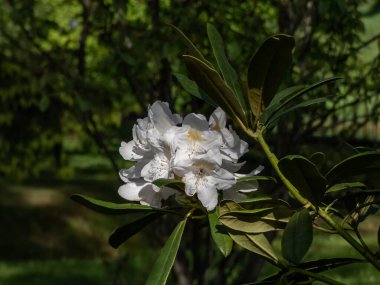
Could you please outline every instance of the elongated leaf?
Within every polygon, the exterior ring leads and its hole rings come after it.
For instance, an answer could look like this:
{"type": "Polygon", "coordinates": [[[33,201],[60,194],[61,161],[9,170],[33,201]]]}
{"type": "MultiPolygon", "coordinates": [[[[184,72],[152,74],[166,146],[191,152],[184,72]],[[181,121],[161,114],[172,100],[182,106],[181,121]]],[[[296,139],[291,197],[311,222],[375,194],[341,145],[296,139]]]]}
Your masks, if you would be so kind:
{"type": "Polygon", "coordinates": [[[183,58],[186,65],[190,74],[190,77],[194,79],[198,86],[207,93],[210,98],[220,106],[234,121],[239,122],[239,121],[247,125],[247,119],[244,113],[239,104],[236,100],[235,96],[230,88],[226,84],[217,72],[217,71],[209,67],[201,61],[191,56],[185,55],[184,54],[183,58]]]}
{"type": "Polygon", "coordinates": [[[208,23],[207,28],[208,35],[213,51],[215,57],[218,65],[223,77],[227,84],[232,90],[236,96],[241,106],[245,112],[248,112],[247,102],[240,87],[239,82],[238,76],[236,72],[229,62],[225,53],[223,40],[221,36],[217,30],[213,25],[208,23]]]}
{"type": "Polygon", "coordinates": [[[234,201],[230,200],[224,200],[220,202],[219,213],[219,215],[224,215],[222,214],[228,213],[235,210],[244,210],[244,208],[239,205],[239,204],[234,201]]]}
{"type": "Polygon", "coordinates": [[[197,84],[186,76],[179,73],[175,73],[173,74],[177,79],[178,81],[185,90],[186,91],[190,94],[197,98],[202,100],[215,107],[217,107],[217,105],[204,91],[199,88],[197,84]]]}
{"type": "Polygon", "coordinates": [[[368,152],[363,152],[349,157],[336,165],[325,175],[329,185],[333,184],[334,182],[339,181],[352,176],[365,173],[365,169],[370,166],[374,163],[380,161],[380,151],[366,151],[368,152]]]}
{"type": "MultiPolygon", "coordinates": [[[[297,265],[297,267],[316,273],[319,273],[324,271],[333,269],[338,267],[355,263],[360,263],[367,262],[362,260],[354,258],[332,258],[330,259],[323,259],[302,263],[297,265]]],[[[281,275],[286,274],[286,271],[281,271],[269,276],[258,282],[252,283],[253,285],[266,284],[273,284],[279,279],[281,275]]]]}
{"type": "Polygon", "coordinates": [[[182,237],[185,227],[186,223],[186,219],[178,223],[178,224],[166,242],[160,253],[159,257],[156,261],[152,269],[146,282],[146,285],[162,285],[166,283],[168,277],[175,260],[177,252],[179,248],[182,237]]]}
{"type": "Polygon", "coordinates": [[[360,182],[349,182],[345,183],[341,183],[333,185],[327,189],[326,193],[342,191],[343,190],[355,188],[365,188],[366,186],[366,185],[360,182]]]}
{"type": "Polygon", "coordinates": [[[123,243],[135,234],[142,230],[144,227],[163,215],[162,213],[150,213],[132,221],[118,228],[113,232],[109,238],[109,243],[112,247],[117,248],[123,243]]]}
{"type": "Polygon", "coordinates": [[[290,93],[290,91],[288,96],[284,96],[284,98],[269,111],[266,117],[266,121],[262,120],[260,121],[264,124],[268,124],[272,117],[281,112],[282,112],[284,108],[299,98],[303,95],[319,87],[327,84],[337,80],[342,79],[341,77],[334,77],[332,78],[326,79],[313,84],[308,87],[303,88],[301,89],[297,92],[290,93]]]}
{"type": "Polygon", "coordinates": [[[272,115],[279,107],[282,102],[288,97],[293,95],[297,93],[305,88],[304,86],[293,86],[283,90],[276,94],[269,105],[263,112],[261,115],[260,120],[261,123],[265,124],[267,121],[272,115]]]}
{"type": "Polygon", "coordinates": [[[326,183],[325,178],[321,175],[319,171],[314,164],[304,157],[297,155],[290,155],[283,158],[279,161],[278,166],[283,173],[290,182],[297,188],[300,193],[315,205],[318,205],[323,199],[326,189],[326,183]]]}
{"type": "Polygon", "coordinates": [[[312,261],[306,262],[298,265],[299,268],[305,269],[312,272],[317,273],[333,269],[338,267],[355,263],[360,263],[367,262],[367,261],[355,258],[333,258],[329,259],[323,259],[312,261]]]}
{"type": "Polygon", "coordinates": [[[231,252],[233,246],[233,242],[231,238],[223,225],[219,222],[218,217],[218,211],[217,209],[211,212],[208,212],[208,216],[210,227],[211,234],[214,241],[218,248],[225,257],[227,257],[231,252]]]}
{"type": "MultiPolygon", "coordinates": [[[[267,39],[258,49],[250,61],[248,72],[248,83],[249,89],[253,91],[252,95],[257,94],[262,97],[263,106],[265,107],[269,105],[286,73],[292,61],[292,52],[295,42],[293,37],[287,35],[279,34],[280,35],[275,35],[267,39]]],[[[255,108],[255,102],[257,99],[251,97],[249,98],[252,110],[255,108]]]]}
{"type": "Polygon", "coordinates": [[[210,62],[206,60],[202,54],[196,47],[188,37],[177,27],[171,24],[169,24],[177,34],[184,44],[188,47],[189,51],[189,54],[197,58],[203,62],[211,68],[213,68],[213,66],[210,62]]]}
{"type": "Polygon", "coordinates": [[[289,203],[281,199],[274,199],[270,197],[251,197],[253,198],[248,198],[241,201],[239,201],[239,204],[243,206],[246,209],[260,209],[264,208],[281,207],[285,207],[290,208],[290,207],[289,203]]]}
{"type": "Polygon", "coordinates": [[[128,203],[124,204],[120,204],[98,200],[87,196],[74,194],[70,198],[74,201],[82,205],[95,211],[103,214],[112,215],[120,215],[134,213],[151,212],[174,213],[176,213],[169,210],[157,208],[153,208],[149,206],[137,204],[132,204],[128,203]]]}
{"type": "Polygon", "coordinates": [[[313,233],[312,220],[307,209],[303,209],[300,211],[295,213],[290,219],[288,224],[285,229],[281,242],[282,256],[287,260],[295,265],[299,264],[302,259],[308,250],[312,242],[313,237],[313,233]]]}
{"type": "Polygon", "coordinates": [[[285,227],[291,212],[286,208],[282,208],[271,208],[251,210],[232,211],[222,214],[219,219],[227,228],[238,231],[248,233],[262,233],[286,228],[285,227]]]}
{"type": "Polygon", "coordinates": [[[312,105],[321,103],[325,102],[329,100],[329,98],[314,98],[316,99],[311,99],[303,102],[277,113],[270,118],[267,123],[267,128],[271,128],[275,126],[275,125],[281,117],[290,113],[293,112],[298,109],[307,107],[312,105]]]}
{"type": "Polygon", "coordinates": [[[228,232],[232,239],[240,246],[252,252],[262,256],[265,258],[277,261],[277,258],[271,245],[267,239],[263,234],[247,234],[236,231],[229,230],[228,232]]]}
{"type": "Polygon", "coordinates": [[[179,191],[184,192],[185,188],[185,183],[179,180],[173,179],[165,179],[161,178],[151,182],[155,185],[159,187],[168,187],[179,191]]]}
{"type": "Polygon", "coordinates": [[[275,178],[270,176],[252,176],[250,177],[243,177],[238,179],[238,181],[247,181],[264,180],[270,180],[276,182],[277,182],[275,178]]]}
{"type": "Polygon", "coordinates": [[[326,158],[326,155],[322,152],[314,152],[309,158],[310,161],[315,164],[318,169],[320,169],[325,162],[326,158]]]}

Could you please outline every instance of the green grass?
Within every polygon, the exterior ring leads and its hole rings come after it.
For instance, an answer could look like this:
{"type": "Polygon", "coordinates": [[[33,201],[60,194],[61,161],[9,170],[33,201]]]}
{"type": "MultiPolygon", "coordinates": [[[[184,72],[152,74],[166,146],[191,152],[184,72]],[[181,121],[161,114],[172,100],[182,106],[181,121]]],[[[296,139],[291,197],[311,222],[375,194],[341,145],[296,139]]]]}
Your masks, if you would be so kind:
{"type": "Polygon", "coordinates": [[[100,260],[86,260],[65,259],[61,260],[36,261],[38,260],[19,262],[0,262],[0,284],[9,285],[65,285],[69,284],[74,285],[102,285],[107,284],[107,279],[105,269],[100,260]]]}

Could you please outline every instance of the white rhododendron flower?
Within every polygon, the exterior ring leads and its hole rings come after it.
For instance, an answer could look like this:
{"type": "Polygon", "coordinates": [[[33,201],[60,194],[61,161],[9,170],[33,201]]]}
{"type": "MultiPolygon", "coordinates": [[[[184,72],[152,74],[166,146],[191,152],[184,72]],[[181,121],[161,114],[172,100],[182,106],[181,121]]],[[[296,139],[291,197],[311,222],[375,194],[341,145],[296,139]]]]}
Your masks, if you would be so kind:
{"type": "Polygon", "coordinates": [[[261,166],[248,174],[236,174],[244,163],[237,162],[248,150],[248,144],[239,138],[237,134],[230,128],[226,128],[226,115],[221,108],[217,108],[212,114],[208,121],[203,115],[191,113],[182,120],[181,116],[172,113],[167,102],[156,101],[153,105],[148,107],[148,118],[138,119],[132,130],[133,140],[127,143],[122,141],[119,151],[125,160],[135,161],[135,165],[128,169],[121,170],[119,174],[125,184],[120,187],[118,193],[124,198],[131,201],[138,201],[142,204],[160,208],[162,201],[175,194],[175,190],[165,187],[158,187],[152,183],[159,178],[180,179],[185,185],[185,194],[189,196],[195,196],[209,212],[216,208],[220,192],[224,199],[232,199],[236,201],[246,198],[246,193],[257,190],[258,185],[256,181],[250,182],[238,182],[239,178],[256,175],[262,170],[261,166]]]}

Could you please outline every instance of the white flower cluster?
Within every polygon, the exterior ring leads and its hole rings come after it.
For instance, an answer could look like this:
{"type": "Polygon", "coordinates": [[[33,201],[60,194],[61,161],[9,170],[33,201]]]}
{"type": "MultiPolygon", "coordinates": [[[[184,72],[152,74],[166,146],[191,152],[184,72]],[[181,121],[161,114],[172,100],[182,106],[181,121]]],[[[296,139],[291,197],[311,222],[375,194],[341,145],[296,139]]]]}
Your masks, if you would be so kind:
{"type": "Polygon", "coordinates": [[[261,171],[261,167],[246,175],[236,173],[244,163],[238,163],[239,158],[248,151],[248,144],[239,138],[237,134],[230,128],[226,128],[226,116],[223,110],[218,108],[214,111],[208,121],[204,115],[191,113],[183,119],[177,114],[173,114],[169,108],[168,103],[158,101],[148,108],[148,117],[137,120],[137,124],[133,128],[133,140],[127,143],[122,141],[119,151],[124,159],[137,162],[131,168],[120,171],[120,177],[126,183],[119,188],[119,194],[124,198],[131,201],[138,201],[142,204],[161,208],[161,202],[176,192],[169,188],[156,186],[152,182],[160,178],[179,179],[185,183],[185,193],[189,196],[196,195],[198,199],[208,211],[214,210],[218,202],[218,190],[223,190],[223,198],[237,200],[245,197],[245,192],[250,192],[257,189],[257,183],[244,183],[237,188],[237,178],[256,175],[261,171]]]}

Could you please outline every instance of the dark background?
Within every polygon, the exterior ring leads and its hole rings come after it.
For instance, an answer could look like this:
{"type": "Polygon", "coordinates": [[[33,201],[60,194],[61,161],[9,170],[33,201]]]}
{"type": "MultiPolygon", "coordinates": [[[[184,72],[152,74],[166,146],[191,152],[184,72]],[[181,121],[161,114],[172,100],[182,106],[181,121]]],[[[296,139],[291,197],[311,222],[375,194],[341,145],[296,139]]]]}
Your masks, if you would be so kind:
{"type": "MultiPolygon", "coordinates": [[[[131,128],[137,118],[145,116],[148,104],[158,100],[168,101],[175,111],[183,115],[190,112],[210,113],[213,109],[184,92],[171,74],[185,71],[180,57],[187,51],[167,23],[175,24],[188,35],[209,60],[213,61],[206,33],[206,22],[214,23],[223,37],[230,60],[242,79],[246,76],[248,60],[262,41],[274,33],[292,34],[296,40],[293,64],[282,87],[312,83],[331,76],[343,76],[343,80],[315,91],[332,97],[327,103],[287,116],[269,136],[271,147],[279,157],[291,153],[310,154],[318,150],[328,153],[328,162],[336,161],[352,152],[351,145],[378,148],[380,139],[380,40],[380,2],[375,0],[361,1],[350,0],[236,1],[208,1],[78,0],[24,1],[0,0],[0,224],[0,284],[142,284],[172,226],[172,221],[166,221],[134,237],[118,251],[108,246],[107,239],[112,230],[124,220],[119,217],[103,217],[71,202],[68,198],[71,193],[88,194],[98,198],[121,201],[116,192],[120,183],[117,170],[131,166],[118,155],[119,142],[131,139],[131,128]]],[[[187,241],[174,267],[173,282],[179,284],[193,279],[193,284],[232,284],[251,281],[257,277],[258,257],[237,251],[226,261],[211,248],[207,235],[199,236],[189,228],[187,241]],[[192,236],[199,241],[191,243],[192,236]]],[[[336,271],[333,276],[341,281],[359,284],[365,275],[365,284],[378,284],[379,276],[367,269],[356,268],[357,273],[349,275],[350,270],[336,271]]],[[[324,237],[316,237],[310,256],[317,257],[335,256],[348,251],[339,239],[328,241],[333,247],[323,252],[317,243],[326,244],[324,237]]],[[[246,156],[248,168],[267,163],[254,141],[249,141],[252,151],[246,156]]],[[[366,225],[370,243],[376,241],[373,234],[377,220],[373,218],[366,225]]],[[[373,179],[374,186],[380,182],[373,179]]],[[[279,190],[268,186],[271,191],[279,190]]]]}

